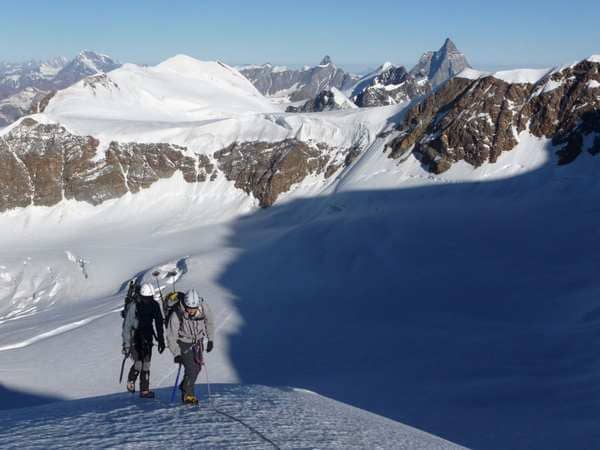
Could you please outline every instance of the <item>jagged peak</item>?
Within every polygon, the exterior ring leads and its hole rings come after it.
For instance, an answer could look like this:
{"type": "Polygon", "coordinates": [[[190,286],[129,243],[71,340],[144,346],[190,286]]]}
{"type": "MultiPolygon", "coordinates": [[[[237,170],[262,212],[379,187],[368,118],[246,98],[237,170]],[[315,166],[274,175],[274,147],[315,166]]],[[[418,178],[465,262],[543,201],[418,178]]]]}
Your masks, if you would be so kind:
{"type": "Polygon", "coordinates": [[[460,53],[457,47],[453,41],[449,38],[446,38],[446,39],[443,45],[439,50],[448,53],[460,53]]]}
{"type": "Polygon", "coordinates": [[[332,60],[330,56],[329,55],[325,55],[322,59],[319,65],[323,66],[327,65],[332,64],[332,60]]]}
{"type": "Polygon", "coordinates": [[[96,51],[86,49],[82,49],[79,53],[76,58],[77,59],[107,59],[112,60],[112,58],[108,55],[96,52],[96,51]]]}

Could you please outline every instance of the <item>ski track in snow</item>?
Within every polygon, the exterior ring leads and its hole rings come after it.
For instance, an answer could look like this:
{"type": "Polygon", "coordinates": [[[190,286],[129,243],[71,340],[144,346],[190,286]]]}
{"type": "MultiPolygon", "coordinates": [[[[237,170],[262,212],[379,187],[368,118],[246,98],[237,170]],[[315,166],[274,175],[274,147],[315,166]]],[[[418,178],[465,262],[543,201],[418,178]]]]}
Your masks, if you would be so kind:
{"type": "Polygon", "coordinates": [[[22,348],[29,346],[35,343],[76,329],[84,326],[98,319],[121,310],[121,308],[115,309],[106,313],[95,315],[88,318],[84,319],[64,325],[52,330],[36,335],[29,339],[0,347],[0,352],[22,348]]]}
{"type": "Polygon", "coordinates": [[[464,448],[421,431],[315,394],[287,388],[271,388],[260,386],[214,385],[211,399],[216,411],[203,396],[199,407],[175,406],[168,403],[170,389],[159,390],[157,400],[142,400],[128,394],[119,394],[91,399],[55,403],[33,408],[0,412],[0,439],[3,448],[119,448],[219,448],[270,449],[275,448],[268,440],[283,449],[313,448],[358,449],[424,449],[439,450],[464,448]]]}

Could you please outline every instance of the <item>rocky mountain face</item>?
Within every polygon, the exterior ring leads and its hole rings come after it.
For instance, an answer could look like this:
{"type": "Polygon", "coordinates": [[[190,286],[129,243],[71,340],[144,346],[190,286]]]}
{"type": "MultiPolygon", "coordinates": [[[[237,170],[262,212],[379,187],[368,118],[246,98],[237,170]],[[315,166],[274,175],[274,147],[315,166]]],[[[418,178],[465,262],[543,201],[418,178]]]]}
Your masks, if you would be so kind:
{"type": "Polygon", "coordinates": [[[436,88],[465,69],[471,67],[468,62],[464,54],[461,53],[453,42],[448,38],[443,45],[438,51],[432,51],[424,53],[415,67],[409,73],[418,80],[428,80],[434,88],[436,88]]]}
{"type": "Polygon", "coordinates": [[[594,154],[600,153],[600,60],[590,59],[560,70],[553,71],[538,81],[531,83],[520,83],[503,80],[492,75],[470,79],[457,77],[450,80],[434,94],[410,109],[397,129],[397,136],[388,144],[389,158],[402,158],[411,152],[421,161],[426,169],[434,173],[441,173],[447,170],[456,162],[463,161],[477,167],[487,162],[494,163],[502,152],[511,150],[519,143],[519,132],[528,131],[538,137],[550,138],[558,150],[558,164],[568,164],[584,151],[594,154]]]}
{"type": "Polygon", "coordinates": [[[286,112],[318,112],[348,109],[354,109],[358,107],[340,91],[336,88],[330,88],[332,89],[322,91],[313,99],[309,100],[299,107],[289,106],[286,110],[286,112]]]}
{"type": "Polygon", "coordinates": [[[415,67],[408,72],[405,67],[386,63],[381,66],[374,72],[360,79],[351,90],[350,97],[355,104],[360,107],[369,107],[391,105],[411,101],[430,94],[433,90],[465,69],[470,67],[464,55],[460,53],[455,45],[451,40],[447,39],[444,44],[438,51],[425,53],[415,67]]]}
{"type": "Polygon", "coordinates": [[[70,61],[62,57],[43,62],[33,61],[18,64],[12,63],[0,63],[0,127],[6,126],[31,111],[33,105],[38,102],[50,92],[63,89],[88,76],[100,73],[104,73],[121,66],[109,57],[89,51],[82,51],[77,57],[70,61]]]}
{"type": "Polygon", "coordinates": [[[198,154],[191,155],[187,148],[163,143],[127,143],[111,142],[104,151],[101,158],[97,158],[99,141],[91,136],[73,135],[60,125],[39,123],[31,118],[25,118],[22,122],[0,139],[0,213],[12,208],[33,205],[52,206],[64,199],[74,199],[96,205],[108,200],[120,197],[129,192],[136,193],[163,178],[170,178],[178,170],[188,183],[212,182],[221,173],[237,187],[258,199],[261,207],[271,206],[280,195],[311,174],[322,174],[328,178],[342,167],[349,165],[359,153],[359,148],[335,149],[321,143],[307,143],[293,139],[273,143],[261,142],[236,143],[210,155],[198,154]]]}
{"type": "Polygon", "coordinates": [[[206,155],[184,156],[184,148],[168,144],[110,143],[101,160],[95,159],[98,149],[99,141],[90,136],[79,136],[71,134],[60,125],[39,123],[27,117],[16,127],[0,139],[0,211],[31,205],[51,206],[64,199],[73,199],[90,203],[95,205],[130,192],[135,193],[161,179],[170,177],[179,169],[187,182],[202,182],[215,174],[215,169],[206,155]]]}
{"type": "Polygon", "coordinates": [[[409,74],[403,65],[398,67],[390,64],[385,64],[379,68],[375,74],[368,77],[366,82],[358,83],[352,93],[352,99],[357,106],[362,107],[369,107],[400,104],[431,93],[431,87],[427,80],[418,80],[413,76],[409,74]]]}
{"type": "Polygon", "coordinates": [[[314,98],[321,92],[332,88],[345,89],[351,86],[356,81],[357,77],[347,73],[334,65],[329,56],[325,56],[319,65],[298,70],[293,70],[267,64],[260,66],[250,66],[238,69],[265,96],[282,97],[289,97],[290,101],[295,102],[314,98]]]}

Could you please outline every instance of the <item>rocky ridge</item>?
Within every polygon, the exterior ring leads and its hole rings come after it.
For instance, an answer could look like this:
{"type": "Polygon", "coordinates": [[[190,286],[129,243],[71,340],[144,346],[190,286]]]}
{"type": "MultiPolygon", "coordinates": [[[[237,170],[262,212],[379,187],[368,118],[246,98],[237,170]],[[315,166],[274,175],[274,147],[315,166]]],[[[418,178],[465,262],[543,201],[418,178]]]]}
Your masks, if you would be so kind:
{"type": "Polygon", "coordinates": [[[346,89],[356,81],[357,77],[347,73],[335,65],[329,56],[325,56],[319,65],[296,70],[266,64],[259,66],[251,66],[239,68],[240,73],[250,80],[255,87],[265,96],[288,96],[291,103],[315,98],[321,91],[333,88],[346,89]]]}
{"type": "Polygon", "coordinates": [[[455,162],[464,161],[476,167],[488,162],[494,163],[502,152],[510,151],[518,144],[520,132],[528,131],[535,136],[549,138],[558,148],[558,164],[568,164],[584,151],[596,154],[600,152],[600,62],[590,59],[550,73],[535,82],[513,82],[505,76],[484,75],[468,78],[459,76],[449,81],[432,95],[410,109],[396,131],[396,135],[387,146],[390,158],[399,159],[412,152],[423,164],[426,169],[434,173],[446,172],[455,162]]]}
{"type": "Polygon", "coordinates": [[[354,109],[358,107],[340,91],[337,88],[333,87],[331,89],[322,91],[313,99],[307,101],[299,107],[289,106],[286,110],[286,112],[318,112],[349,109],[354,109]]]}
{"type": "Polygon", "coordinates": [[[58,124],[42,124],[31,118],[25,118],[9,132],[0,138],[0,212],[29,205],[52,206],[64,199],[72,199],[87,202],[93,205],[147,188],[159,180],[172,177],[179,170],[188,184],[214,181],[220,172],[238,188],[258,199],[260,207],[271,206],[280,195],[310,175],[332,176],[337,170],[350,164],[360,152],[359,146],[346,149],[334,149],[322,143],[309,143],[291,139],[273,143],[263,142],[251,142],[235,143],[210,155],[192,153],[185,147],[163,143],[130,143],[110,142],[100,159],[98,155],[99,141],[93,137],[74,135],[58,124]]]}
{"type": "Polygon", "coordinates": [[[370,107],[400,104],[427,95],[431,92],[431,87],[427,80],[421,81],[417,80],[414,76],[410,75],[403,66],[396,66],[388,64],[381,67],[376,75],[372,77],[368,84],[359,84],[352,94],[352,99],[357,106],[362,107],[370,107]]]}

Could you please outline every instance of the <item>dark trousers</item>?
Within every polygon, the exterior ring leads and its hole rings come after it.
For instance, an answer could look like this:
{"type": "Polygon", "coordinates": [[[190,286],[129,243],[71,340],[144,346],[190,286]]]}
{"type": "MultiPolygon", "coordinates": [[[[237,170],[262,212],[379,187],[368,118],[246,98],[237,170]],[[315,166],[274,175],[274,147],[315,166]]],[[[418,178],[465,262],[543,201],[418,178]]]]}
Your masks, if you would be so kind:
{"type": "Polygon", "coordinates": [[[183,392],[183,395],[191,395],[195,396],[194,386],[201,370],[201,361],[199,364],[198,359],[202,359],[202,348],[198,349],[199,355],[194,353],[193,344],[187,343],[179,342],[184,369],[184,376],[180,387],[183,392]]]}
{"type": "Polygon", "coordinates": [[[147,345],[147,342],[146,345],[134,345],[131,351],[131,358],[133,359],[134,363],[131,368],[128,375],[128,382],[135,382],[141,370],[142,374],[140,380],[140,391],[148,391],[149,387],[150,369],[152,353],[152,344],[147,345]]]}

